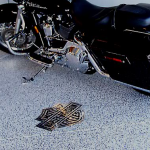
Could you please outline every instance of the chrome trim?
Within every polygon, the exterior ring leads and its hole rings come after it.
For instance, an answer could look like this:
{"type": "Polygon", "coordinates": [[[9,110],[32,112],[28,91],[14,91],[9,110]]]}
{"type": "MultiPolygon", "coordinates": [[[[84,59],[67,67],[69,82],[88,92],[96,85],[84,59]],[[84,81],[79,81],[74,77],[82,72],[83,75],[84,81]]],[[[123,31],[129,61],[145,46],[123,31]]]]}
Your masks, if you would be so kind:
{"type": "Polygon", "coordinates": [[[13,50],[12,49],[9,43],[11,41],[6,41],[7,46],[9,51],[10,51],[11,54],[15,55],[19,55],[19,56],[23,55],[27,55],[27,53],[23,53],[19,52],[21,53],[16,52],[13,50]]]}
{"type": "Polygon", "coordinates": [[[126,29],[124,31],[137,33],[148,35],[150,35],[150,33],[143,32],[134,30],[126,29]]]}
{"type": "Polygon", "coordinates": [[[37,45],[32,42],[32,43],[36,48],[41,49],[41,48],[37,46],[37,45]]]}
{"type": "Polygon", "coordinates": [[[88,50],[85,51],[88,53],[88,57],[93,66],[97,72],[103,76],[108,77],[110,77],[110,75],[105,73],[100,69],[95,61],[91,55],[88,51],[88,50]]]}
{"type": "Polygon", "coordinates": [[[17,14],[17,12],[11,11],[13,14],[17,14]]]}
{"type": "Polygon", "coordinates": [[[131,63],[128,58],[127,56],[126,58],[127,60],[130,65],[131,65],[131,63]]]}
{"type": "MultiPolygon", "coordinates": [[[[39,34],[43,47],[45,47],[44,42],[42,38],[40,31],[39,34]]],[[[36,26],[38,25],[37,22],[36,18],[35,17],[34,12],[32,13],[36,26]]]]}
{"type": "Polygon", "coordinates": [[[39,64],[46,67],[52,67],[53,66],[53,62],[52,64],[47,64],[34,58],[30,56],[29,55],[28,59],[37,64],[39,64]]]}
{"type": "MultiPolygon", "coordinates": [[[[89,52],[86,47],[84,43],[82,41],[81,47],[87,52],[88,56],[89,59],[96,71],[103,76],[108,77],[109,79],[110,75],[108,74],[107,74],[101,70],[97,64],[94,59],[89,52]]],[[[80,42],[79,43],[80,45],[80,42]]]]}
{"type": "Polygon", "coordinates": [[[45,47],[44,42],[42,38],[40,31],[39,34],[43,47],[45,47]]]}
{"type": "Polygon", "coordinates": [[[79,40],[74,36],[74,41],[79,45],[80,45],[83,50],[83,51],[87,52],[88,57],[91,63],[97,72],[103,76],[108,77],[109,79],[110,75],[102,71],[92,56],[89,51],[86,47],[86,45],[84,44],[85,43],[79,40]]]}
{"type": "Polygon", "coordinates": [[[32,2],[27,2],[27,3],[30,7],[43,9],[47,9],[47,7],[43,7],[39,5],[32,2]]]}
{"type": "Polygon", "coordinates": [[[36,26],[37,24],[37,22],[35,17],[34,12],[32,13],[36,26]]]}
{"type": "Polygon", "coordinates": [[[21,24],[22,22],[22,27],[24,31],[25,27],[25,23],[22,13],[23,8],[24,10],[24,5],[18,5],[18,11],[17,16],[15,29],[14,34],[17,34],[19,32],[21,24]]]}
{"type": "Polygon", "coordinates": [[[66,50],[64,49],[58,49],[54,48],[56,49],[48,49],[49,51],[58,53],[65,54],[66,52],[66,50]]]}
{"type": "Polygon", "coordinates": [[[116,82],[124,85],[130,87],[134,88],[138,90],[144,91],[145,92],[150,93],[150,90],[147,90],[136,86],[125,83],[120,81],[114,80],[116,82]]]}
{"type": "Polygon", "coordinates": [[[107,53],[112,54],[119,56],[121,56],[125,57],[129,64],[131,65],[131,63],[126,55],[119,54],[107,51],[106,50],[107,53]]]}
{"type": "Polygon", "coordinates": [[[20,14],[20,16],[22,23],[22,27],[24,31],[25,28],[25,22],[22,14],[20,14]]]}
{"type": "Polygon", "coordinates": [[[120,56],[124,56],[125,58],[125,55],[120,54],[112,52],[106,51],[107,53],[116,55],[120,56]]]}

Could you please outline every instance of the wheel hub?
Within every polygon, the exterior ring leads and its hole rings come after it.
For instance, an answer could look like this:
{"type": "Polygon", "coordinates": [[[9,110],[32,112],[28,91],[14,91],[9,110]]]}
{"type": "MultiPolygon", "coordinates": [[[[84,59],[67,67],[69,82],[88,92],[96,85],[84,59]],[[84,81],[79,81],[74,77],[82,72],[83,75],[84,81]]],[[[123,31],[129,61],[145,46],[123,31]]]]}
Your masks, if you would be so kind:
{"type": "MultiPolygon", "coordinates": [[[[18,38],[11,42],[10,43],[11,46],[14,47],[19,47],[19,48],[23,47],[24,43],[25,45],[26,39],[26,35],[24,34],[20,35],[19,34],[18,38]]],[[[2,32],[1,37],[2,35],[2,40],[5,42],[6,41],[11,37],[14,35],[14,29],[6,29],[6,30],[2,32]]]]}
{"type": "MultiPolygon", "coordinates": [[[[36,38],[32,31],[28,32],[30,33],[22,33],[14,40],[10,42],[10,44],[11,48],[15,51],[21,51],[26,50],[32,47],[36,40],[36,38]]],[[[0,23],[0,44],[7,48],[6,42],[4,41],[6,41],[11,37],[14,35],[15,25],[16,24],[12,25],[12,23],[0,23]]]]}

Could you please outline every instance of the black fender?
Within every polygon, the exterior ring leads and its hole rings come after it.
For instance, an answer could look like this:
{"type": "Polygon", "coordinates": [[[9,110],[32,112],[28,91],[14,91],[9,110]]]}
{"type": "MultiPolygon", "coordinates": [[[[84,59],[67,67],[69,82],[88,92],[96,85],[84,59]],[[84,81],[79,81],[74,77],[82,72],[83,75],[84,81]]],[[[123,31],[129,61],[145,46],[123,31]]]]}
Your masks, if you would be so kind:
{"type": "Polygon", "coordinates": [[[17,4],[11,3],[7,4],[4,4],[0,5],[0,22],[5,22],[10,21],[8,22],[12,21],[16,21],[17,14],[18,8],[17,9],[17,4]]]}

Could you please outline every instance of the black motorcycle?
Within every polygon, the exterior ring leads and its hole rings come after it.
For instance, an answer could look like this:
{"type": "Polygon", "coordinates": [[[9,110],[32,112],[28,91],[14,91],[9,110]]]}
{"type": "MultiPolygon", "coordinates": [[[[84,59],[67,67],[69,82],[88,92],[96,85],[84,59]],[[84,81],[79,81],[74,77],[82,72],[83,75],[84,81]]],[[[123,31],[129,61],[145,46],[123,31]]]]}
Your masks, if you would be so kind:
{"type": "MultiPolygon", "coordinates": [[[[150,93],[150,4],[146,4],[128,5],[124,4],[114,7],[105,8],[94,5],[85,0],[74,0],[70,1],[64,0],[41,0],[14,0],[18,4],[5,4],[0,6],[0,44],[4,47],[8,49],[11,54],[18,55],[27,55],[29,59],[43,66],[42,70],[44,70],[56,63],[79,71],[86,74],[92,74],[97,72],[104,76],[110,77],[116,81],[130,86],[138,90],[150,93]]],[[[39,72],[32,78],[24,80],[29,81],[34,80],[34,78],[39,72]]]]}

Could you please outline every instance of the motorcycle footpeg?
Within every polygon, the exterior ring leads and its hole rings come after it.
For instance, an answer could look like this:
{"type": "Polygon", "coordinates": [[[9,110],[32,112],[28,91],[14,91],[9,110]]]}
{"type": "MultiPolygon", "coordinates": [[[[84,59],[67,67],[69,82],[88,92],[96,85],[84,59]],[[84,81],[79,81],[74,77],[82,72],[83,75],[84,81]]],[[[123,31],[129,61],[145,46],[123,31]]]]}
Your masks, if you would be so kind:
{"type": "Polygon", "coordinates": [[[30,53],[30,56],[28,58],[32,61],[42,65],[46,67],[52,67],[53,65],[53,61],[50,59],[43,57],[42,56],[35,53],[30,53]]]}

